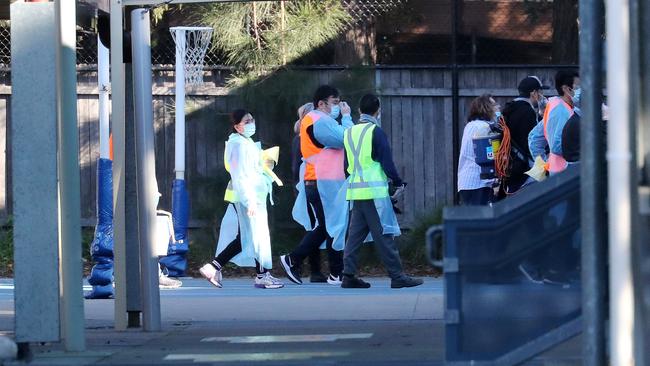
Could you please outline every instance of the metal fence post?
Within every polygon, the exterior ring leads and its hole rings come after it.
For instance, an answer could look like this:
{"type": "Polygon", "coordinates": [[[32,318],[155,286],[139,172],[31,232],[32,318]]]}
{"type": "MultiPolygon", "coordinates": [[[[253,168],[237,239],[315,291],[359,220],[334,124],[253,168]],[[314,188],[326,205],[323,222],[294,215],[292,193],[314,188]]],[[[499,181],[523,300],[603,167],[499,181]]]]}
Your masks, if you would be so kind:
{"type": "Polygon", "coordinates": [[[606,0],[607,51],[607,83],[609,107],[611,112],[608,124],[608,150],[607,155],[608,165],[609,247],[610,325],[611,347],[611,365],[634,365],[634,319],[635,310],[631,264],[631,246],[633,234],[632,192],[633,176],[631,169],[632,154],[629,137],[634,135],[630,128],[631,114],[630,77],[630,0],[606,0]]]}
{"type": "Polygon", "coordinates": [[[59,203],[59,235],[61,286],[61,329],[66,351],[83,351],[85,347],[83,290],[82,285],[82,266],[80,220],[80,180],[78,152],[79,148],[79,141],[77,121],[76,64],[76,10],[74,2],[58,0],[55,3],[58,39],[57,62],[58,153],[59,203]]]}
{"type": "MultiPolygon", "coordinates": [[[[452,138],[453,152],[452,156],[453,178],[453,192],[456,192],[457,182],[457,174],[460,145],[460,130],[459,125],[460,121],[459,110],[460,106],[459,87],[458,51],[458,34],[460,10],[460,0],[453,0],[451,4],[452,24],[451,54],[452,70],[452,129],[452,138]]],[[[458,203],[458,195],[454,194],[453,204],[458,203]]]]}
{"type": "Polygon", "coordinates": [[[580,44],[580,71],[583,94],[581,132],[581,194],[582,272],[583,290],[582,294],[583,320],[583,365],[601,366],[606,364],[605,339],[605,299],[607,278],[605,261],[607,238],[606,222],[607,222],[605,198],[602,193],[606,190],[606,163],[604,151],[604,135],[601,127],[602,81],[602,62],[603,54],[601,38],[602,28],[603,5],[601,1],[581,0],[579,8],[581,25],[580,44]]]}
{"type": "Polygon", "coordinates": [[[146,331],[157,331],[161,330],[158,258],[153,249],[153,240],[155,236],[155,212],[158,192],[155,173],[154,130],[153,126],[151,57],[150,44],[149,10],[141,9],[131,11],[133,62],[134,102],[136,129],[137,172],[138,188],[138,212],[140,247],[140,260],[142,291],[142,305],[143,326],[146,331]]]}
{"type": "Polygon", "coordinates": [[[126,330],[127,326],[126,286],[127,280],[126,272],[125,225],[125,179],[124,175],[125,155],[125,99],[124,95],[125,89],[125,74],[123,58],[123,27],[122,0],[111,0],[110,25],[111,44],[110,51],[111,66],[110,75],[111,80],[112,108],[111,117],[112,121],[114,158],[113,163],[113,194],[114,216],[114,273],[115,291],[114,322],[116,330],[126,330]]]}

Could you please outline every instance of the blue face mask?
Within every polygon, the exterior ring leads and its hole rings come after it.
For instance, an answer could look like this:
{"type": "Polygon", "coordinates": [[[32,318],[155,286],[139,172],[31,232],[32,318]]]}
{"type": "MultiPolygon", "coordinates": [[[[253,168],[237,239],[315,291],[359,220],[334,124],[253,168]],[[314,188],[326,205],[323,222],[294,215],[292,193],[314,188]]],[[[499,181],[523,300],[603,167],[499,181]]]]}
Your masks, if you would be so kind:
{"type": "Polygon", "coordinates": [[[338,105],[332,105],[331,109],[330,116],[331,117],[334,119],[338,118],[340,114],[340,106],[338,105]]]}
{"type": "Polygon", "coordinates": [[[251,123],[244,125],[244,129],[242,133],[242,135],[249,138],[255,134],[256,130],[256,124],[254,123],[251,123]]]}
{"type": "Polygon", "coordinates": [[[574,107],[578,107],[580,106],[581,96],[581,88],[577,88],[574,90],[574,94],[572,97],[572,101],[574,105],[574,107]]]}

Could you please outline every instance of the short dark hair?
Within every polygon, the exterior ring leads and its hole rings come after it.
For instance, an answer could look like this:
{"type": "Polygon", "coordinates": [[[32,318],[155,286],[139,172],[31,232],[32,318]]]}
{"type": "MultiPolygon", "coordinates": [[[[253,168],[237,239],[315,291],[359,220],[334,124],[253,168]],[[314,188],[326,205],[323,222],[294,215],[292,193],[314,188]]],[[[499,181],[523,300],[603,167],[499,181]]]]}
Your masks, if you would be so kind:
{"type": "Polygon", "coordinates": [[[490,94],[484,94],[471,101],[470,107],[470,112],[467,121],[468,122],[475,120],[489,121],[493,119],[494,107],[491,101],[492,97],[490,94]]]}
{"type": "Polygon", "coordinates": [[[562,86],[568,86],[573,88],[574,78],[580,77],[578,71],[574,70],[560,70],[556,73],[555,80],[555,87],[559,95],[561,96],[565,95],[562,89],[562,86]]]}
{"type": "Polygon", "coordinates": [[[335,88],[331,86],[327,85],[321,85],[316,91],[313,98],[314,109],[318,109],[318,101],[326,101],[330,96],[336,98],[340,96],[339,91],[335,88]]]}
{"type": "Polygon", "coordinates": [[[241,122],[245,115],[249,114],[248,110],[242,109],[235,109],[231,114],[231,123],[233,126],[238,124],[241,122]]]}
{"type": "Polygon", "coordinates": [[[379,99],[376,95],[372,94],[366,94],[360,99],[359,106],[360,112],[364,114],[370,115],[374,115],[378,111],[380,107],[380,103],[379,99]]]}

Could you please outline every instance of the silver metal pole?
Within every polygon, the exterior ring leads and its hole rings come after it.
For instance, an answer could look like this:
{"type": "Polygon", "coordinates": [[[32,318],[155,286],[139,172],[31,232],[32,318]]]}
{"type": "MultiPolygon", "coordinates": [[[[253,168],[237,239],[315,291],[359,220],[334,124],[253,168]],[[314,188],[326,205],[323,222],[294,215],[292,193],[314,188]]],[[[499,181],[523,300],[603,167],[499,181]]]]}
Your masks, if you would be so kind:
{"type": "Polygon", "coordinates": [[[142,294],[142,306],[143,326],[145,331],[157,331],[161,330],[159,287],[159,274],[158,259],[154,250],[153,241],[155,237],[155,212],[158,199],[158,192],[155,174],[155,162],[152,96],[152,78],[150,37],[149,10],[143,9],[134,9],[131,15],[135,120],[136,125],[137,176],[138,186],[138,212],[140,241],[142,294]]]}
{"type": "Polygon", "coordinates": [[[126,330],[128,325],[126,295],[126,258],[125,205],[125,179],[124,175],[125,153],[124,149],[125,133],[125,75],[123,59],[123,17],[121,0],[111,0],[110,10],[110,20],[111,50],[110,55],[111,63],[110,78],[111,76],[112,110],[113,150],[114,154],[113,167],[113,194],[114,216],[113,226],[114,232],[114,268],[115,296],[114,308],[115,330],[126,330]]]}
{"type": "Polygon", "coordinates": [[[604,7],[602,1],[580,0],[580,67],[581,85],[583,92],[582,103],[581,144],[580,163],[581,187],[582,268],[583,330],[583,364],[593,366],[606,366],[606,343],[605,336],[607,268],[606,264],[607,250],[607,228],[606,199],[602,193],[606,190],[606,175],[604,134],[601,126],[602,116],[601,112],[602,96],[602,65],[603,53],[601,36],[603,28],[601,23],[604,7]]]}
{"type": "Polygon", "coordinates": [[[609,256],[610,314],[611,364],[615,366],[634,365],[634,298],[631,265],[632,216],[631,187],[631,159],[629,122],[630,118],[630,13],[629,0],[606,0],[607,57],[607,82],[610,117],[608,124],[608,151],[607,156],[608,164],[609,235],[609,256]]]}
{"type": "Polygon", "coordinates": [[[109,108],[110,70],[109,51],[107,47],[102,43],[99,36],[97,37],[98,47],[98,79],[99,101],[99,115],[100,129],[99,133],[100,141],[100,158],[109,159],[110,157],[110,151],[109,140],[110,136],[109,119],[109,108]]]}
{"type": "Polygon", "coordinates": [[[180,180],[184,179],[185,167],[185,81],[184,58],[184,51],[186,47],[186,30],[174,29],[176,46],[175,57],[175,178],[180,180]]]}
{"type": "Polygon", "coordinates": [[[14,337],[24,350],[32,342],[60,342],[60,316],[52,316],[60,313],[59,251],[57,244],[59,233],[57,172],[57,115],[56,80],[57,68],[55,62],[57,50],[54,3],[32,3],[14,2],[11,6],[11,81],[12,85],[10,130],[11,136],[11,167],[14,225],[13,230],[14,260],[14,304],[15,308],[14,337]]]}
{"type": "Polygon", "coordinates": [[[77,118],[76,67],[76,5],[73,1],[56,0],[55,15],[58,35],[57,64],[58,157],[59,201],[59,236],[61,296],[61,330],[66,351],[83,351],[85,347],[83,289],[82,284],[82,264],[80,222],[80,184],[78,150],[79,151],[77,118]]]}

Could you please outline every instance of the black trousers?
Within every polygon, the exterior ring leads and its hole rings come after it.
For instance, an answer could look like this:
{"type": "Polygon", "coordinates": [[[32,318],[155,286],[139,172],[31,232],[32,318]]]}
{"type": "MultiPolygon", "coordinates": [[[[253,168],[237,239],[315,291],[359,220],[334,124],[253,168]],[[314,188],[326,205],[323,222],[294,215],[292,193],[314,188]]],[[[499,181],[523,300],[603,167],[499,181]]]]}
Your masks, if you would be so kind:
{"type": "Polygon", "coordinates": [[[333,238],[328,235],[325,223],[325,217],[323,208],[319,193],[316,185],[305,185],[305,191],[308,205],[313,208],[318,224],[313,230],[308,232],[303,238],[299,245],[290,254],[291,262],[299,264],[307,257],[316,250],[318,250],[319,246],[325,241],[327,246],[329,266],[331,275],[338,276],[341,274],[343,267],[343,252],[332,249],[333,238]]]}
{"type": "MultiPolygon", "coordinates": [[[[308,259],[310,267],[310,270],[312,274],[321,272],[321,265],[320,248],[316,248],[309,254],[308,259]]],[[[307,209],[309,217],[312,227],[316,224],[316,219],[311,209],[307,209]]],[[[302,269],[302,263],[294,263],[295,266],[297,266],[299,271],[303,270],[302,269]]],[[[293,192],[297,195],[297,191],[293,192]]],[[[295,173],[296,175],[299,173],[295,173]]]]}
{"type": "Polygon", "coordinates": [[[492,188],[488,187],[478,188],[480,189],[468,190],[463,190],[459,191],[461,205],[486,205],[494,201],[494,192],[492,188]]]}
{"type": "MultiPolygon", "coordinates": [[[[309,264],[311,273],[321,273],[321,263],[320,248],[316,248],[309,254],[308,259],[309,264]]],[[[312,210],[308,208],[308,213],[312,227],[316,224],[316,218],[312,210]]],[[[297,264],[300,266],[302,263],[297,264]]]]}

